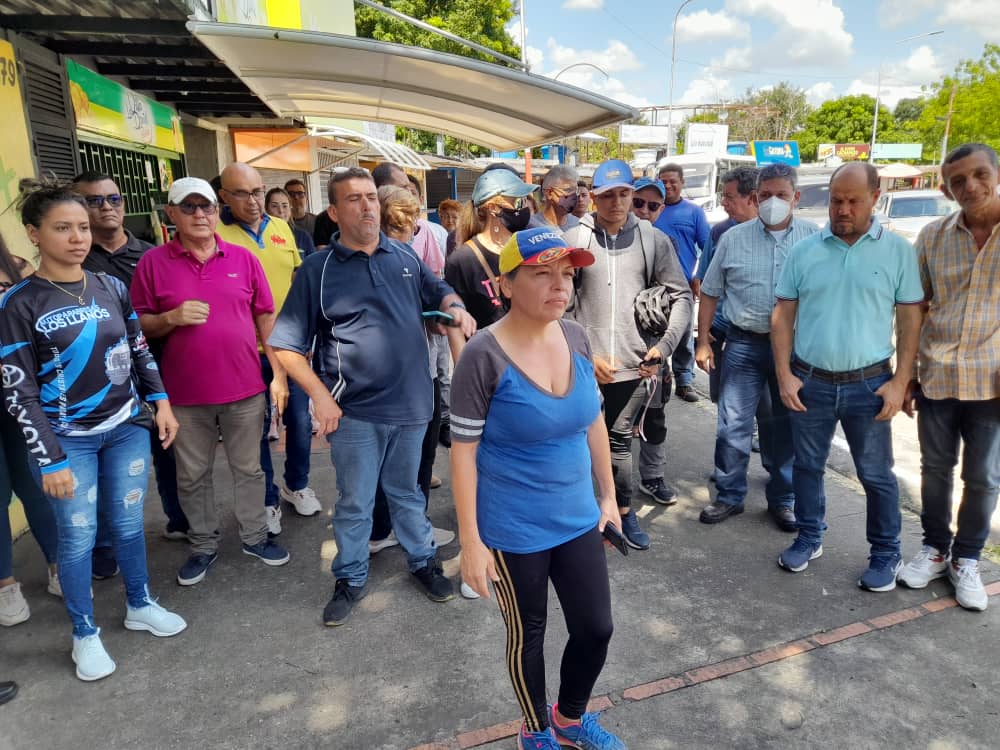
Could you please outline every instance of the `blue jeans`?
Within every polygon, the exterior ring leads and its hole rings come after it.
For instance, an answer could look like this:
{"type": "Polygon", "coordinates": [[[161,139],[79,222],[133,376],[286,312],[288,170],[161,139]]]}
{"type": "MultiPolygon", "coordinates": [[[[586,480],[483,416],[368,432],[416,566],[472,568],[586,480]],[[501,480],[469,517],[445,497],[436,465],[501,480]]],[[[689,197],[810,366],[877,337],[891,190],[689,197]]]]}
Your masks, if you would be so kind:
{"type": "Polygon", "coordinates": [[[695,361],[693,327],[694,322],[692,318],[687,331],[681,339],[672,356],[671,360],[675,387],[691,386],[694,380],[694,365],[695,361]]]}
{"type": "Polygon", "coordinates": [[[388,502],[392,528],[406,553],[411,572],[424,567],[436,554],[432,526],[425,513],[426,500],[417,483],[422,444],[427,428],[426,423],[404,426],[371,423],[343,416],[335,432],[328,436],[339,496],[334,509],[333,526],[338,552],[331,566],[335,579],[347,579],[351,586],[364,586],[368,576],[369,559],[368,544],[372,529],[372,519],[376,490],[380,483],[388,502]]]}
{"type": "Polygon", "coordinates": [[[984,401],[935,400],[920,398],[918,416],[918,433],[921,450],[922,510],[921,520],[924,532],[924,543],[946,553],[950,550],[953,558],[979,558],[990,530],[990,521],[996,507],[1000,485],[1000,398],[984,401]],[[962,464],[963,494],[958,513],[958,529],[952,547],[951,512],[954,469],[957,464],[960,440],[963,445],[962,464]]]}
{"type": "MultiPolygon", "coordinates": [[[[286,408],[282,418],[286,429],[286,445],[284,478],[285,486],[293,492],[303,489],[308,485],[312,436],[311,420],[308,407],[309,397],[296,382],[288,379],[289,396],[286,408]]],[[[271,420],[271,402],[269,392],[270,385],[273,379],[273,372],[269,362],[265,356],[261,355],[262,374],[266,388],[265,399],[267,404],[262,438],[260,459],[265,478],[265,506],[279,506],[279,492],[274,483],[274,472],[268,437],[271,420]]]]}
{"type": "Polygon", "coordinates": [[[893,471],[892,436],[890,422],[873,419],[883,407],[883,399],[874,392],[892,378],[888,372],[862,381],[836,385],[819,381],[809,375],[809,371],[793,363],[793,373],[804,382],[798,396],[808,411],[790,412],[795,452],[793,479],[795,497],[795,514],[799,527],[799,537],[813,544],[819,544],[827,527],[824,521],[826,500],[824,488],[825,467],[838,421],[842,426],[858,476],[867,497],[867,538],[873,554],[894,554],[900,551],[901,516],[897,481],[893,471]]]}
{"type": "Polygon", "coordinates": [[[111,531],[115,556],[121,569],[129,605],[135,607],[145,606],[148,580],[143,522],[143,500],[147,489],[150,456],[147,429],[126,423],[106,432],[74,437],[59,436],[59,441],[68,458],[75,482],[75,494],[70,500],[48,497],[57,521],[59,579],[63,590],[66,607],[73,625],[73,636],[82,637],[96,633],[91,588],[91,553],[94,545],[99,515],[111,531]]]}
{"type": "Polygon", "coordinates": [[[758,416],[762,459],[770,474],[765,493],[769,510],[793,508],[795,500],[793,485],[793,466],[795,454],[788,410],[781,401],[769,337],[749,335],[730,326],[726,340],[721,376],[718,424],[715,454],[717,501],[738,507],[744,503],[748,487],[747,475],[750,459],[754,417],[758,416]],[[770,409],[760,409],[764,389],[770,393],[770,409]]]}
{"type": "Polygon", "coordinates": [[[29,459],[23,434],[17,423],[5,410],[0,415],[0,579],[12,577],[12,533],[10,525],[8,507],[15,491],[21,501],[29,526],[48,563],[56,563],[58,542],[55,517],[31,469],[34,459],[29,459]]]}

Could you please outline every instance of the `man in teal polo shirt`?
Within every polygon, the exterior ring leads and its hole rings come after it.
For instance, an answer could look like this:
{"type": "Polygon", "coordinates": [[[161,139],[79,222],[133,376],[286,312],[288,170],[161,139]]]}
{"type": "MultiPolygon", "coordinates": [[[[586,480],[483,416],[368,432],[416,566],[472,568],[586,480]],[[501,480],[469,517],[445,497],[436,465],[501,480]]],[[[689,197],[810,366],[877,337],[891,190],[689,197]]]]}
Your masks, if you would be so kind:
{"type": "Polygon", "coordinates": [[[868,163],[848,163],[831,175],[828,226],[796,244],[790,251],[775,292],[777,300],[771,319],[771,336],[781,397],[791,414],[795,455],[793,478],[798,537],[778,558],[779,567],[797,573],[822,554],[825,509],[824,472],[837,422],[841,424],[867,498],[867,536],[871,549],[868,565],[857,584],[868,591],[892,591],[901,564],[899,494],[893,466],[890,421],[900,409],[913,371],[921,322],[923,294],[915,252],[906,240],[884,229],[871,213],[879,194],[877,170],[868,163]],[[892,371],[894,317],[898,324],[897,370],[892,371]]]}

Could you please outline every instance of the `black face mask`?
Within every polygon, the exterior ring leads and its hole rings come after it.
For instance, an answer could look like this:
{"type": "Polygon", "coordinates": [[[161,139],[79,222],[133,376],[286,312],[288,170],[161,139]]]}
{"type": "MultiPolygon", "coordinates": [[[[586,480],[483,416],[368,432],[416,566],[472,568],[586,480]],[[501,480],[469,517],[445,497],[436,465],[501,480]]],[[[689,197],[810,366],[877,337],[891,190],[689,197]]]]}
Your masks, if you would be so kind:
{"type": "Polygon", "coordinates": [[[499,219],[506,229],[512,233],[524,230],[529,224],[531,217],[531,212],[529,207],[525,206],[519,210],[507,209],[505,208],[500,210],[499,219]]]}

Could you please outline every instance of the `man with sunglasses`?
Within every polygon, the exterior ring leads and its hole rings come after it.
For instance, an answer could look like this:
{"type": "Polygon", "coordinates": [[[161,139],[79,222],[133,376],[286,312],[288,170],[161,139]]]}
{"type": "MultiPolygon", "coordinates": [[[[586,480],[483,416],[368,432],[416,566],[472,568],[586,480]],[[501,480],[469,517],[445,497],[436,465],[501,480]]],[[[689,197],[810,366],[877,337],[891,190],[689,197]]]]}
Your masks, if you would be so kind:
{"type": "MultiPolygon", "coordinates": [[[[137,263],[153,245],[138,238],[124,226],[125,198],[111,175],[94,171],[87,171],[73,178],[73,189],[84,197],[90,222],[92,244],[88,255],[83,262],[83,268],[95,273],[105,273],[122,281],[127,288],[131,287],[137,263]]],[[[151,433],[151,446],[158,492],[167,521],[163,536],[172,540],[185,540],[188,523],[179,502],[176,485],[176,470],[172,448],[164,449],[157,437],[151,433]]],[[[92,556],[92,576],[96,581],[114,576],[118,571],[109,532],[100,522],[92,556]]],[[[153,354],[158,360],[160,352],[154,347],[153,354]]]]}
{"type": "Polygon", "coordinates": [[[308,212],[308,196],[304,182],[296,177],[285,182],[284,189],[288,194],[290,199],[293,226],[297,228],[306,231],[310,236],[314,234],[316,219],[316,215],[308,212]]]}
{"type": "MultiPolygon", "coordinates": [[[[224,241],[216,232],[218,209],[214,189],[203,179],[187,177],[176,180],[169,189],[166,213],[177,229],[173,241],[149,250],[138,264],[131,292],[133,306],[148,339],[162,341],[162,377],[181,428],[174,444],[180,500],[189,522],[190,557],[177,574],[178,583],[186,587],[200,583],[217,557],[221,524],[218,515],[212,477],[218,437],[221,432],[234,481],[233,494],[243,552],[272,567],[286,564],[291,558],[285,549],[268,539],[266,512],[257,495],[263,478],[259,444],[265,421],[265,388],[259,361],[257,341],[266,342],[274,322],[274,301],[260,261],[247,248],[224,241]]],[[[276,362],[273,351],[265,344],[265,355],[276,362]]],[[[270,397],[281,395],[272,387],[270,397]]]]}
{"type": "MultiPolygon", "coordinates": [[[[294,236],[288,224],[267,214],[264,205],[265,192],[261,176],[254,167],[235,161],[222,170],[220,196],[224,203],[217,231],[222,240],[249,249],[261,263],[271,291],[276,311],[280,311],[291,286],[293,275],[302,262],[294,236]]],[[[274,471],[268,435],[272,406],[269,400],[260,442],[260,460],[265,479],[265,505],[270,533],[277,536],[281,531],[281,499],[290,504],[300,516],[318,515],[322,507],[314,492],[308,485],[312,436],[308,397],[302,389],[289,383],[283,370],[275,370],[260,345],[260,366],[265,385],[280,394],[286,394],[287,403],[277,402],[279,417],[283,419],[286,430],[286,449],[283,486],[279,490],[274,481],[274,471]]]]}

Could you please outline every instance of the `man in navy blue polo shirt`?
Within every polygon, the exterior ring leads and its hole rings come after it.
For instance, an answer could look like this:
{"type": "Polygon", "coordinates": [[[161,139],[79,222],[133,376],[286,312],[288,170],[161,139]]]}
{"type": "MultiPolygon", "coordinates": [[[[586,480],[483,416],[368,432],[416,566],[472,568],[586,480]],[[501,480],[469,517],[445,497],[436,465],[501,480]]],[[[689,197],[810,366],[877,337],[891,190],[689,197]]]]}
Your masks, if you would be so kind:
{"type": "Polygon", "coordinates": [[[336,579],[334,594],[323,612],[325,625],[341,625],[366,592],[372,512],[379,482],[387,497],[397,538],[407,554],[409,568],[433,601],[448,601],[454,593],[438,562],[431,524],[425,514],[425,499],[417,485],[422,440],[434,406],[422,312],[444,312],[470,337],[476,325],[457,295],[413,254],[409,247],[382,235],[376,185],[367,169],[349,168],[331,177],[331,207],[339,227],[327,251],[309,256],[300,268],[269,339],[286,371],[311,396],[320,430],[329,439],[339,493],[332,522],[338,551],[331,567],[336,579]],[[314,336],[322,379],[306,359],[314,336]]]}

